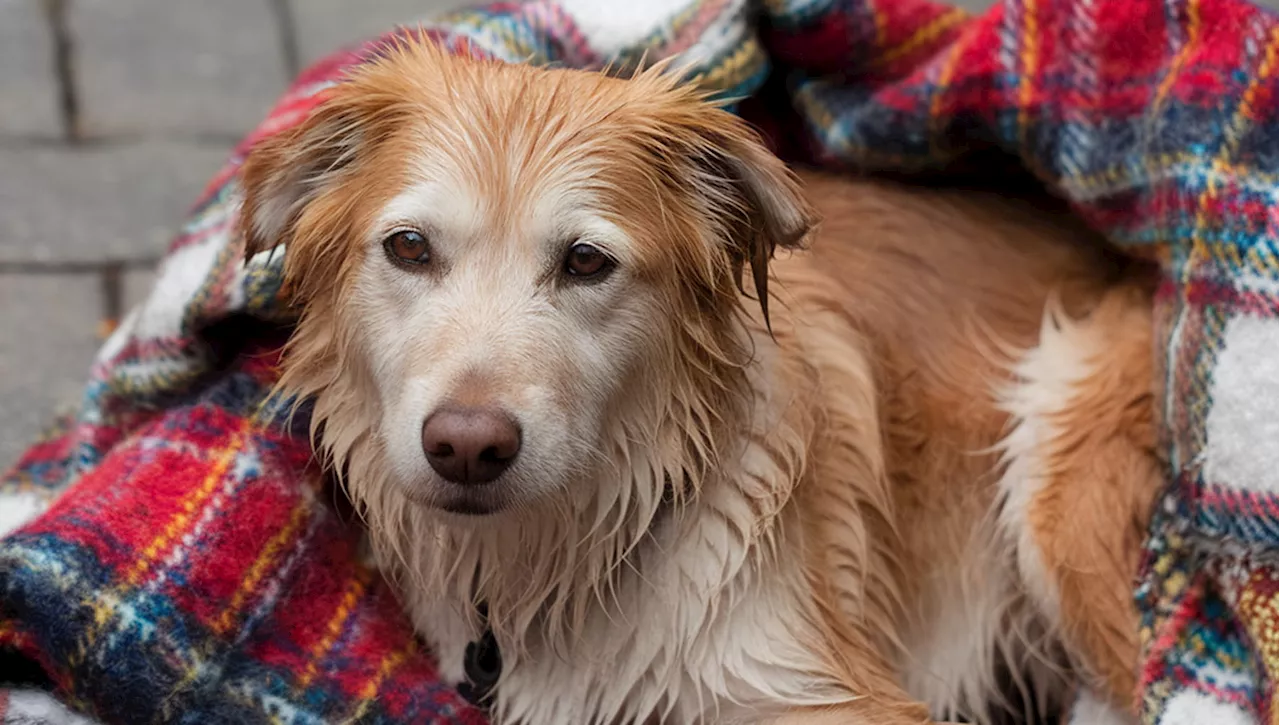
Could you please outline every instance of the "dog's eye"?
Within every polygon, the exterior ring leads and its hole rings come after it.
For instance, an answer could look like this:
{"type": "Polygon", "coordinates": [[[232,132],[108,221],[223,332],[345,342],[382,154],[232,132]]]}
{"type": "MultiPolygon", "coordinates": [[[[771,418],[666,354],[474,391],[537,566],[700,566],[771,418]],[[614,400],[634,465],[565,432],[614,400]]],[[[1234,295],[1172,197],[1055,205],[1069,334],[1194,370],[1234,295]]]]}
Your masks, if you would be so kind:
{"type": "Polygon", "coordinates": [[[584,279],[593,279],[602,277],[612,270],[614,263],[601,249],[589,244],[579,243],[572,246],[567,253],[564,264],[564,271],[568,276],[584,279]]]}
{"type": "Polygon", "coordinates": [[[405,230],[394,233],[384,241],[384,247],[395,262],[421,265],[428,262],[430,257],[428,244],[426,239],[421,233],[410,230],[405,230]]]}

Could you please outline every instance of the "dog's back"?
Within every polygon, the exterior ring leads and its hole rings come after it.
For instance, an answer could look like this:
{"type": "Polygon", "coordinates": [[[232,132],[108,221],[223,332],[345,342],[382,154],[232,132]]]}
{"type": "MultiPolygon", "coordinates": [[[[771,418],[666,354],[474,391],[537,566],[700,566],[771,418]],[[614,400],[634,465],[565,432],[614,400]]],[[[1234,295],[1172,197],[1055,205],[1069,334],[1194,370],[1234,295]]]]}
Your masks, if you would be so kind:
{"type": "Polygon", "coordinates": [[[809,562],[814,579],[827,579],[836,598],[859,603],[835,629],[870,619],[878,624],[865,633],[896,658],[905,689],[940,713],[959,713],[984,720],[1005,706],[997,678],[1012,673],[1015,689],[1029,687],[1052,700],[1070,687],[1061,674],[1073,666],[1104,696],[1123,708],[1134,689],[1137,619],[1130,593],[1146,520],[1160,478],[1154,447],[1148,270],[1116,256],[1072,218],[989,194],[921,189],[812,174],[804,176],[807,194],[824,219],[809,251],[776,261],[778,307],[789,310],[793,327],[784,331],[781,345],[808,359],[828,389],[851,384],[848,336],[856,337],[875,395],[875,413],[840,405],[848,390],[823,389],[828,443],[819,438],[808,489],[801,492],[820,552],[809,562]],[[845,474],[851,434],[867,438],[856,446],[882,444],[883,491],[868,490],[868,479],[845,474]],[[867,521],[868,531],[852,531],[850,520],[867,521]]]}

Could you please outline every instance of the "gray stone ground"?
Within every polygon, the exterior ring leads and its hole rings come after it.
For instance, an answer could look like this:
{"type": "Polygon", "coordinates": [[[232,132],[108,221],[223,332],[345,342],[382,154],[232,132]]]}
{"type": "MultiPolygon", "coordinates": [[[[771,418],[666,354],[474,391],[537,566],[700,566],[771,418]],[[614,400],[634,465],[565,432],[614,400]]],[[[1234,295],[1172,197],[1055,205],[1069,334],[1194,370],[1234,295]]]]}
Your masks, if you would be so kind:
{"type": "MultiPolygon", "coordinates": [[[[55,407],[74,403],[99,340],[100,321],[137,300],[148,290],[151,266],[182,215],[234,142],[261,119],[295,70],[339,45],[472,0],[0,0],[0,468],[5,468],[51,418],[55,407]]],[[[970,9],[983,9],[992,0],[959,0],[970,9]]]]}
{"type": "Polygon", "coordinates": [[[261,120],[296,69],[341,45],[380,32],[397,22],[413,20],[465,4],[469,0],[0,0],[0,469],[7,468],[61,408],[75,404],[97,345],[102,321],[139,300],[149,289],[152,265],[184,213],[237,140],[261,120]]]}

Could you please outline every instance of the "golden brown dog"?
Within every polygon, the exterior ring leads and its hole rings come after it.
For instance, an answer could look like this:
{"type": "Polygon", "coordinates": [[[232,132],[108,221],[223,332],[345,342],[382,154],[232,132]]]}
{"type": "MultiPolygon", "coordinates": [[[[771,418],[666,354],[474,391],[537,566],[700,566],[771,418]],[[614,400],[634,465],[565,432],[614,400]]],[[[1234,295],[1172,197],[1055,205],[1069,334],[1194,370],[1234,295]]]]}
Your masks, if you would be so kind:
{"type": "Polygon", "coordinates": [[[352,73],[299,128],[262,142],[244,166],[243,234],[250,259],[285,243],[285,280],[302,313],[284,359],[281,389],[313,401],[317,444],[369,522],[377,561],[400,585],[413,621],[437,652],[444,677],[462,681],[465,644],[490,630],[504,660],[491,709],[498,723],[768,722],[906,723],[958,716],[989,723],[1007,708],[1009,686],[1031,693],[1017,712],[1050,712],[1081,687],[1099,722],[1121,722],[1134,690],[1137,622],[1129,591],[1158,477],[1151,397],[1150,290],[1076,226],[997,197],[789,172],[739,120],[657,70],[629,79],[453,58],[424,43],[406,42],[352,73]]]}

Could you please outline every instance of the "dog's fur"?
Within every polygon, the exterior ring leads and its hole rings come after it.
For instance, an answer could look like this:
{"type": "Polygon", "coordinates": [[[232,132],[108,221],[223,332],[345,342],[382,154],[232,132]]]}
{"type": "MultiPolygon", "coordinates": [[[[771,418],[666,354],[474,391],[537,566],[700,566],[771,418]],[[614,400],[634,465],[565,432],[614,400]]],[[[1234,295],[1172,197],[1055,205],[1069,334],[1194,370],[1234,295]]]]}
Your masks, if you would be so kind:
{"type": "Polygon", "coordinates": [[[450,57],[427,43],[405,41],[339,84],[302,126],[261,142],[244,165],[242,227],[249,258],[286,243],[285,281],[302,314],[283,361],[282,390],[313,401],[317,444],[368,520],[379,564],[398,581],[415,624],[436,650],[444,677],[461,679],[464,645],[483,629],[475,605],[481,601],[506,663],[491,712],[502,723],[758,722],[907,723],[961,715],[992,722],[1021,689],[1019,713],[1052,711],[1080,685],[1122,714],[1135,691],[1137,619],[1129,592],[1161,467],[1155,455],[1148,285],[1066,219],[990,195],[921,189],[790,171],[736,118],[659,70],[626,79],[450,57]],[[444,402],[498,405],[522,425],[524,445],[513,467],[477,494],[436,477],[421,451],[422,420],[444,402]],[[560,273],[566,248],[582,239],[608,252],[618,267],[603,283],[575,284],[560,273]],[[430,239],[431,263],[411,272],[389,261],[381,240],[406,227],[430,239]],[[490,514],[470,516],[444,511],[462,497],[490,514]]]}

